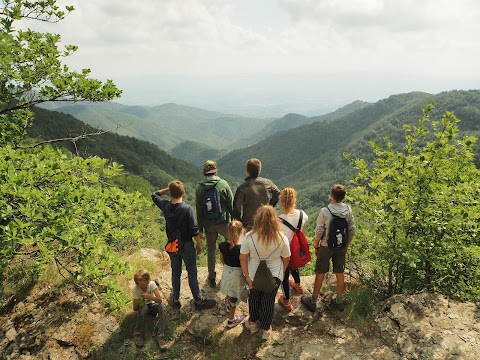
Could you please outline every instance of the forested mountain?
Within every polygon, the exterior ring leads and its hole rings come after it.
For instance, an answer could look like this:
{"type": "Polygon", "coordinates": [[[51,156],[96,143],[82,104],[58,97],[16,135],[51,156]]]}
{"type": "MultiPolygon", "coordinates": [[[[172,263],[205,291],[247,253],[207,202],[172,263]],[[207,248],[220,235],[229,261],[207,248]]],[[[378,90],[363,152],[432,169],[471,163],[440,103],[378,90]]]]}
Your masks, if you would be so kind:
{"type": "Polygon", "coordinates": [[[220,150],[212,148],[202,143],[194,141],[184,141],[168,151],[170,155],[176,158],[184,160],[190,163],[195,165],[202,166],[206,159],[217,159],[221,157],[227,153],[227,150],[220,150]]]}
{"type": "MultiPolygon", "coordinates": [[[[270,178],[281,187],[292,186],[300,191],[299,204],[306,209],[315,208],[327,201],[329,187],[334,182],[348,183],[354,171],[342,155],[346,152],[355,157],[370,158],[369,140],[373,139],[379,141],[386,136],[396,144],[402,144],[404,134],[402,124],[414,124],[422,115],[422,109],[432,100],[436,107],[429,115],[435,119],[440,120],[441,115],[448,111],[453,112],[461,121],[459,130],[478,135],[480,131],[480,91],[472,90],[470,91],[451,91],[435,95],[416,92],[392,96],[341,117],[328,121],[316,122],[273,135],[252,146],[231,152],[219,160],[219,165],[223,171],[235,176],[242,176],[245,171],[245,162],[248,158],[257,157],[262,161],[263,168],[262,175],[270,178]]],[[[477,160],[479,147],[477,143],[477,160]]]]}
{"type": "Polygon", "coordinates": [[[348,114],[369,105],[370,104],[362,101],[356,101],[330,113],[313,117],[307,117],[299,114],[291,113],[286,115],[279,119],[275,120],[268,124],[260,131],[247,138],[242,139],[233,144],[231,147],[237,149],[252,145],[277,133],[282,131],[286,131],[304,125],[319,121],[330,121],[348,114]]]}
{"type": "MultiPolygon", "coordinates": [[[[66,148],[79,155],[86,156],[94,155],[123,164],[125,169],[130,173],[140,176],[148,181],[152,187],[164,186],[174,179],[179,179],[185,182],[194,184],[202,178],[201,169],[182,160],[173,158],[155,145],[132,137],[109,133],[105,133],[73,142],[65,141],[55,144],[66,148]]],[[[97,132],[95,129],[70,115],[34,107],[35,121],[28,131],[29,136],[46,140],[59,139],[97,132]]]]}
{"type": "MultiPolygon", "coordinates": [[[[387,135],[396,145],[403,142],[403,123],[413,124],[421,117],[423,108],[432,100],[436,107],[429,115],[438,118],[447,111],[452,111],[461,120],[460,129],[476,135],[480,132],[480,91],[447,91],[436,95],[416,92],[391,96],[374,104],[359,102],[353,103],[332,113],[312,118],[308,118],[295,114],[290,114],[272,124],[286,128],[303,121],[311,123],[285,131],[281,131],[253,145],[229,153],[218,160],[222,175],[230,174],[233,190],[245,172],[245,161],[252,156],[262,159],[263,169],[262,174],[272,179],[280,186],[292,186],[300,190],[300,204],[307,209],[319,206],[319,202],[326,201],[329,187],[335,181],[348,182],[354,171],[342,155],[346,152],[355,157],[368,158],[370,153],[369,140],[374,139],[379,141],[387,135]]],[[[172,157],[163,151],[159,151],[154,145],[129,137],[106,134],[76,143],[76,151],[81,154],[92,154],[117,161],[125,165],[126,170],[144,177],[152,184],[165,183],[175,177],[195,184],[201,177],[200,169],[176,158],[180,158],[200,166],[206,158],[218,159],[223,152],[212,148],[200,141],[188,141],[180,143],[171,150],[172,157]]],[[[37,120],[30,131],[30,135],[45,138],[58,138],[80,133],[92,132],[95,130],[73,118],[37,108],[37,120]]],[[[95,104],[106,113],[111,106],[122,110],[125,116],[139,115],[145,108],[112,104],[95,104]]],[[[215,123],[214,115],[204,112],[204,117],[215,123]]],[[[218,133],[234,130],[218,127],[218,133]]],[[[68,143],[69,148],[73,150],[73,143],[68,143]]]]}
{"type": "Polygon", "coordinates": [[[247,137],[257,132],[274,119],[249,118],[236,115],[226,114],[193,107],[179,105],[171,103],[153,107],[145,106],[129,106],[108,102],[109,103],[75,104],[52,103],[41,105],[48,109],[54,110],[72,115],[78,119],[96,128],[110,130],[122,135],[130,136],[153,143],[163,150],[168,150],[185,141],[194,141],[206,144],[211,148],[218,149],[226,148],[238,139],[247,137]]]}

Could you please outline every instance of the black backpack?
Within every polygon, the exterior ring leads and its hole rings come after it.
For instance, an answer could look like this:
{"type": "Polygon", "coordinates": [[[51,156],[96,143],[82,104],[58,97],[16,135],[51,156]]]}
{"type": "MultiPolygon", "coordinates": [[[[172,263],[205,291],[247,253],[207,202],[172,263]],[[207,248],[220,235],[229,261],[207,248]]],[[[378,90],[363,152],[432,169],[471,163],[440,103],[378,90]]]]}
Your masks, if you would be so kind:
{"type": "Polygon", "coordinates": [[[348,223],[346,219],[333,214],[327,205],[326,209],[330,212],[332,217],[329,224],[329,231],[327,241],[328,247],[330,251],[334,252],[338,252],[342,250],[347,246],[348,238],[348,223]]]}
{"type": "Polygon", "coordinates": [[[220,192],[217,186],[220,180],[219,178],[213,187],[207,188],[203,184],[204,187],[201,198],[201,205],[204,216],[208,219],[216,219],[222,215],[222,210],[220,192]]]}

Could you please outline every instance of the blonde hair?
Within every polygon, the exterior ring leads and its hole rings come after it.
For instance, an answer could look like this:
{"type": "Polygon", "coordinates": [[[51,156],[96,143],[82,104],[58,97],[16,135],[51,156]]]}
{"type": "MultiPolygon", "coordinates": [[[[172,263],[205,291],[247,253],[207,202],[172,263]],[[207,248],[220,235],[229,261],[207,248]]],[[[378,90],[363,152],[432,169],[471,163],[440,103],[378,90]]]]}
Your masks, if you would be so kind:
{"type": "Polygon", "coordinates": [[[269,205],[263,205],[257,209],[254,219],[252,230],[252,234],[256,233],[260,242],[267,246],[271,245],[271,243],[279,244],[281,240],[280,229],[280,224],[279,219],[273,207],[269,205]]]}
{"type": "Polygon", "coordinates": [[[230,245],[230,249],[231,249],[236,245],[240,242],[239,241],[241,235],[244,231],[243,224],[238,220],[232,220],[228,225],[228,242],[230,245]]]}
{"type": "Polygon", "coordinates": [[[138,285],[138,280],[143,279],[150,281],[150,274],[146,269],[142,268],[138,270],[137,271],[134,275],[134,280],[137,285],[138,285]]]}
{"type": "Polygon", "coordinates": [[[287,214],[291,212],[295,209],[296,203],[296,192],[293,188],[289,187],[285,187],[287,188],[282,189],[280,193],[280,205],[282,209],[283,213],[287,214]]]}

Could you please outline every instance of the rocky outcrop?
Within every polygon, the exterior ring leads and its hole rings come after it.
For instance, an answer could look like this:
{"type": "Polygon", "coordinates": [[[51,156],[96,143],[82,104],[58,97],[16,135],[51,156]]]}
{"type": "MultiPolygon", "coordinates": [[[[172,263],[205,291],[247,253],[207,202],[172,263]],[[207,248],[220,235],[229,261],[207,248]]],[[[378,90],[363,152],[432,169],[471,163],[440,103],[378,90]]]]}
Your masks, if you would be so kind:
{"type": "Polygon", "coordinates": [[[480,359],[480,313],[478,307],[471,303],[467,303],[450,300],[441,294],[422,293],[413,295],[399,295],[389,298],[384,305],[384,314],[375,320],[377,333],[389,347],[407,359],[480,359]]]}
{"type": "MultiPolygon", "coordinates": [[[[425,293],[394,296],[383,303],[379,314],[367,331],[355,328],[349,320],[347,312],[340,313],[328,306],[330,294],[326,294],[313,314],[304,308],[297,294],[292,297],[294,308],[292,312],[287,312],[277,304],[272,333],[264,340],[257,334],[253,335],[242,326],[226,329],[226,312],[223,302],[223,295],[215,288],[210,288],[207,282],[207,270],[200,267],[198,276],[205,295],[218,301],[217,307],[206,311],[195,311],[186,272],[182,273],[181,298],[182,307],[178,310],[167,306],[167,320],[176,327],[169,330],[172,335],[165,345],[178,349],[166,355],[170,359],[185,358],[208,359],[208,354],[216,348],[232,349],[231,359],[253,358],[270,359],[390,359],[480,359],[480,332],[479,309],[473,304],[450,300],[441,295],[425,293]],[[253,352],[244,353],[246,343],[253,352]]],[[[47,287],[42,289],[34,289],[29,297],[15,305],[12,311],[0,317],[0,359],[94,359],[111,358],[112,352],[116,359],[161,358],[160,349],[154,341],[148,341],[143,349],[137,349],[133,343],[132,334],[134,318],[132,314],[120,319],[105,312],[100,304],[94,299],[67,290],[60,292],[56,288],[47,287]]],[[[160,262],[162,271],[154,275],[159,279],[161,292],[166,300],[170,292],[170,274],[167,255],[160,251],[140,249],[136,255],[160,262]]],[[[314,276],[301,277],[306,294],[312,291],[314,276]]],[[[248,304],[240,303],[236,313],[248,316],[248,304]]],[[[217,266],[217,273],[221,275],[221,266],[217,266]]]]}

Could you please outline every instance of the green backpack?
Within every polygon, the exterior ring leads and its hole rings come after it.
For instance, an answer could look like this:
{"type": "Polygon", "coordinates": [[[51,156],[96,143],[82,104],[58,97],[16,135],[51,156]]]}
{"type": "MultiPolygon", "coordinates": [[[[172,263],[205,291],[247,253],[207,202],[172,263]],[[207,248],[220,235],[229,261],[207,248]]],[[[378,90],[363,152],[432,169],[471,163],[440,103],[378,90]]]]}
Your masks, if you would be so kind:
{"type": "MultiPolygon", "coordinates": [[[[268,268],[266,260],[277,250],[281,243],[280,243],[270,255],[265,259],[261,259],[253,280],[253,288],[260,291],[268,293],[272,291],[277,288],[277,284],[269,268],[268,268]]],[[[252,236],[252,242],[259,258],[260,258],[254,242],[252,236]]]]}

